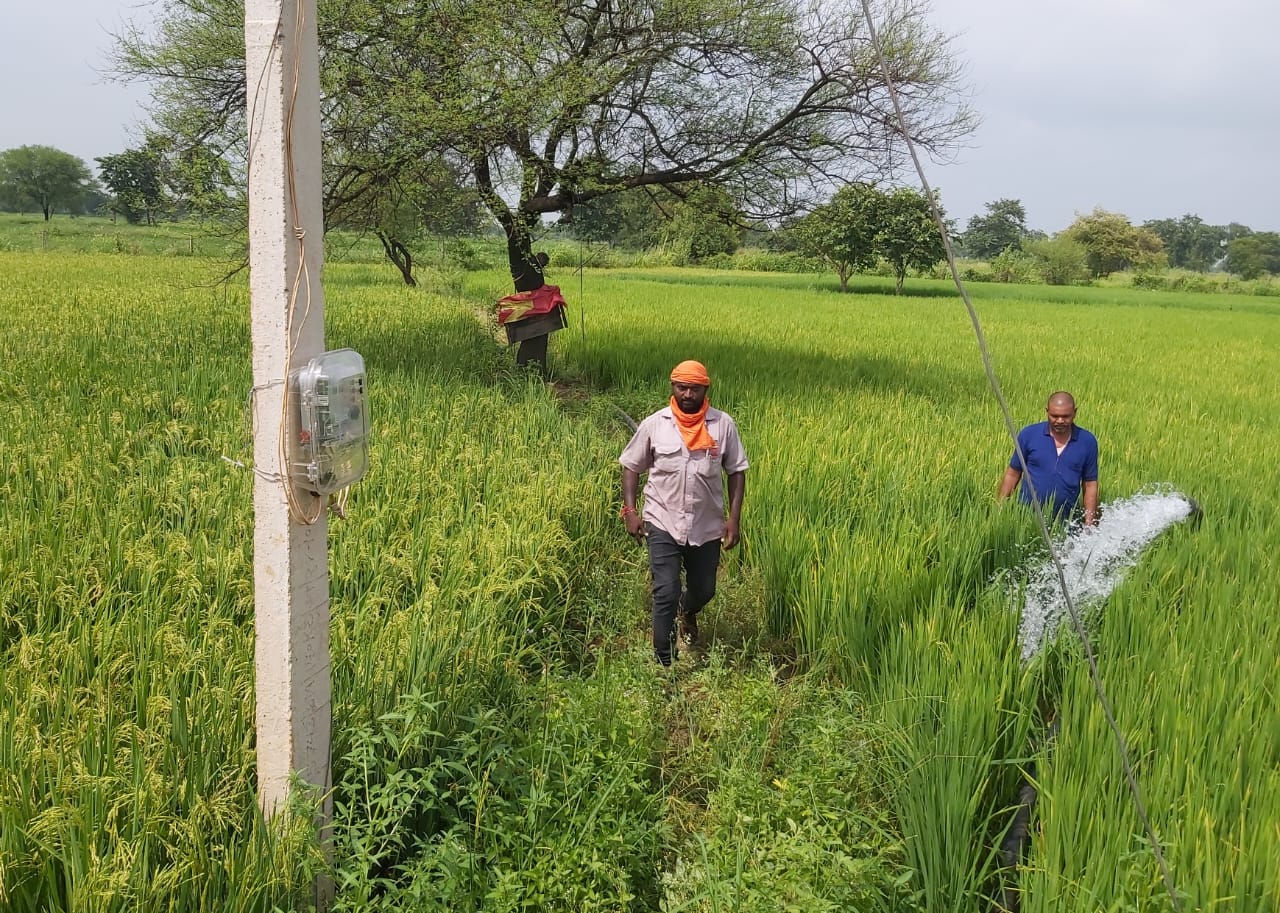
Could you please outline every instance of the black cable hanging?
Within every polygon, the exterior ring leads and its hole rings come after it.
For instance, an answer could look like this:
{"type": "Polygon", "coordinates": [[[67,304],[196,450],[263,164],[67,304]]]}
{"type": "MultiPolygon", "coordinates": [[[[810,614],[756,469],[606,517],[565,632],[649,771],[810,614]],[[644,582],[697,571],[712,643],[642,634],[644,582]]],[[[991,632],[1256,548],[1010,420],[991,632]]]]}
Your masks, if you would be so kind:
{"type": "MultiPolygon", "coordinates": [[[[1127,743],[1119,727],[1102,683],[1096,659],[1077,609],[1071,597],[1061,562],[1054,545],[1039,497],[1031,485],[1031,502],[1055,569],[1072,625],[1083,646],[1092,685],[1114,739],[1133,804],[1149,841],[1175,913],[1181,913],[1181,905],[1172,876],[1142,797],[1127,743]]],[[[895,84],[889,70],[871,12],[869,0],[860,0],[871,43],[893,106],[898,130],[906,145],[942,238],[951,275],[969,315],[991,390],[999,405],[1020,462],[1026,467],[1026,458],[1018,441],[1016,426],[998,380],[978,315],[957,268],[950,237],[910,133],[895,84]]],[[[1023,484],[1030,483],[1030,473],[1024,473],[1023,484]]]]}

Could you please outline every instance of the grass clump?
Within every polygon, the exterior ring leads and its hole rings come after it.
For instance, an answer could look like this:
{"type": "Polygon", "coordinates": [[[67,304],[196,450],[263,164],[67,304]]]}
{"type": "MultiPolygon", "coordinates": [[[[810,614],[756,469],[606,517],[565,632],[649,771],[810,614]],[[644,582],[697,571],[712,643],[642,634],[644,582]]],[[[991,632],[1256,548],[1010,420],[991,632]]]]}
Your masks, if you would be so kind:
{"type": "Polygon", "coordinates": [[[672,857],[664,877],[664,909],[696,911],[858,910],[909,908],[903,844],[889,813],[883,783],[876,778],[883,762],[883,732],[867,715],[857,695],[814,674],[785,679],[760,660],[734,666],[722,651],[713,650],[706,664],[673,683],[667,708],[668,750],[663,762],[673,834],[672,857]]]}

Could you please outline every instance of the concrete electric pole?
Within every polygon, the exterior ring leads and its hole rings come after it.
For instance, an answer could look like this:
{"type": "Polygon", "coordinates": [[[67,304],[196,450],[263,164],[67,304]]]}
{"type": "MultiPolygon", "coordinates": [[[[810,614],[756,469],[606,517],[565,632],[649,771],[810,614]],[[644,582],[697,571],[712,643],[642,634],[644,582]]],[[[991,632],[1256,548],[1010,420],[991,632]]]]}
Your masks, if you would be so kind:
{"type": "Polygon", "coordinates": [[[327,530],[324,498],[293,485],[288,478],[287,436],[295,427],[296,402],[286,411],[290,375],[324,349],[324,302],[320,283],[323,258],[323,231],[316,0],[247,0],[245,10],[247,105],[249,136],[249,238],[254,410],[255,513],[254,558],[257,765],[259,801],[267,817],[285,808],[295,777],[316,790],[312,801],[321,800],[322,828],[330,821],[330,729],[331,715],[327,530]]]}

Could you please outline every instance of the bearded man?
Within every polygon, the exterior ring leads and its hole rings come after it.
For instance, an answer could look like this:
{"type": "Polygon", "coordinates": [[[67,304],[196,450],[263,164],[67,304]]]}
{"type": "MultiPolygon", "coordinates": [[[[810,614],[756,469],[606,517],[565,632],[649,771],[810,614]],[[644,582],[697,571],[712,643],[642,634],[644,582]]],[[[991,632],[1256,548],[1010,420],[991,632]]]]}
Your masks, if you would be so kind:
{"type": "Polygon", "coordinates": [[[619,458],[622,469],[622,519],[630,536],[647,544],[652,588],[652,622],[654,657],[666,667],[676,658],[677,618],[680,642],[692,648],[699,641],[697,615],[714,596],[721,549],[733,549],[740,540],[740,520],[748,461],[734,421],[727,413],[710,407],[707,397],[711,384],[706,368],[697,361],[683,361],[672,370],[670,404],[644,419],[619,458]],[[641,475],[646,475],[642,510],[636,506],[641,475]],[[728,512],[724,496],[727,476],[728,512]]]}

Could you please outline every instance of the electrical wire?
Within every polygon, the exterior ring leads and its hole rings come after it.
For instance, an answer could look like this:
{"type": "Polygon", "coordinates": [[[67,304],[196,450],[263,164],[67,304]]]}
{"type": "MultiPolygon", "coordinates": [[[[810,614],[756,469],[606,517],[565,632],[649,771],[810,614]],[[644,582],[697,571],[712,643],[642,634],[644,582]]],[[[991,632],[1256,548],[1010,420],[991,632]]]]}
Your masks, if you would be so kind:
{"type": "MultiPolygon", "coordinates": [[[[284,123],[285,174],[292,229],[296,240],[298,261],[289,293],[286,315],[286,345],[283,369],[284,379],[252,388],[250,397],[263,387],[285,383],[286,388],[282,397],[277,439],[278,474],[253,469],[259,477],[283,484],[290,517],[302,525],[315,525],[324,515],[327,507],[340,518],[346,518],[349,485],[326,498],[311,492],[310,504],[306,504],[294,477],[289,457],[291,407],[296,401],[296,393],[290,384],[298,341],[295,329],[305,325],[310,316],[313,303],[307,244],[307,231],[303,225],[298,203],[295,171],[293,130],[301,80],[301,55],[295,52],[292,61],[291,82],[284,123]]],[[[250,127],[258,120],[258,104],[269,76],[271,64],[279,52],[279,42],[272,41],[253,93],[249,116],[250,127]]],[[[301,47],[306,24],[303,3],[295,7],[293,48],[301,47]]],[[[255,134],[250,145],[249,168],[253,167],[257,138],[255,134]]],[[[276,35],[281,34],[285,25],[283,8],[276,24],[276,35]]]]}
{"type": "MultiPolygon", "coordinates": [[[[293,150],[293,130],[301,76],[301,54],[297,50],[302,46],[305,21],[305,3],[296,3],[295,9],[292,79],[284,126],[285,175],[293,229],[298,246],[298,264],[290,294],[286,322],[286,347],[284,374],[286,378],[292,377],[292,364],[297,344],[294,328],[300,290],[305,289],[304,307],[299,326],[305,326],[312,307],[312,289],[307,259],[306,230],[302,223],[298,205],[293,150]]],[[[313,510],[306,510],[294,484],[288,460],[290,389],[286,389],[282,404],[278,441],[278,458],[286,481],[284,486],[290,512],[296,521],[305,525],[314,525],[325,513],[325,500],[318,495],[312,495],[313,510]]]]}
{"type": "Polygon", "coordinates": [[[1032,506],[1055,568],[1064,601],[1073,627],[1083,647],[1092,685],[1115,742],[1134,807],[1151,846],[1173,909],[1177,913],[1181,912],[1181,904],[1158,837],[1150,820],[1133,767],[1130,750],[1116,719],[1102,682],[1096,658],[1079,613],[1071,597],[1060,558],[1055,548],[1044,512],[1030,475],[1011,412],[998,380],[977,311],[959,274],[949,233],[915,147],[871,12],[869,0],[860,0],[870,39],[894,109],[898,130],[906,145],[942,238],[951,275],[968,312],[991,390],[998,403],[1020,463],[1024,469],[1021,483],[1029,486],[1032,506]]]}

